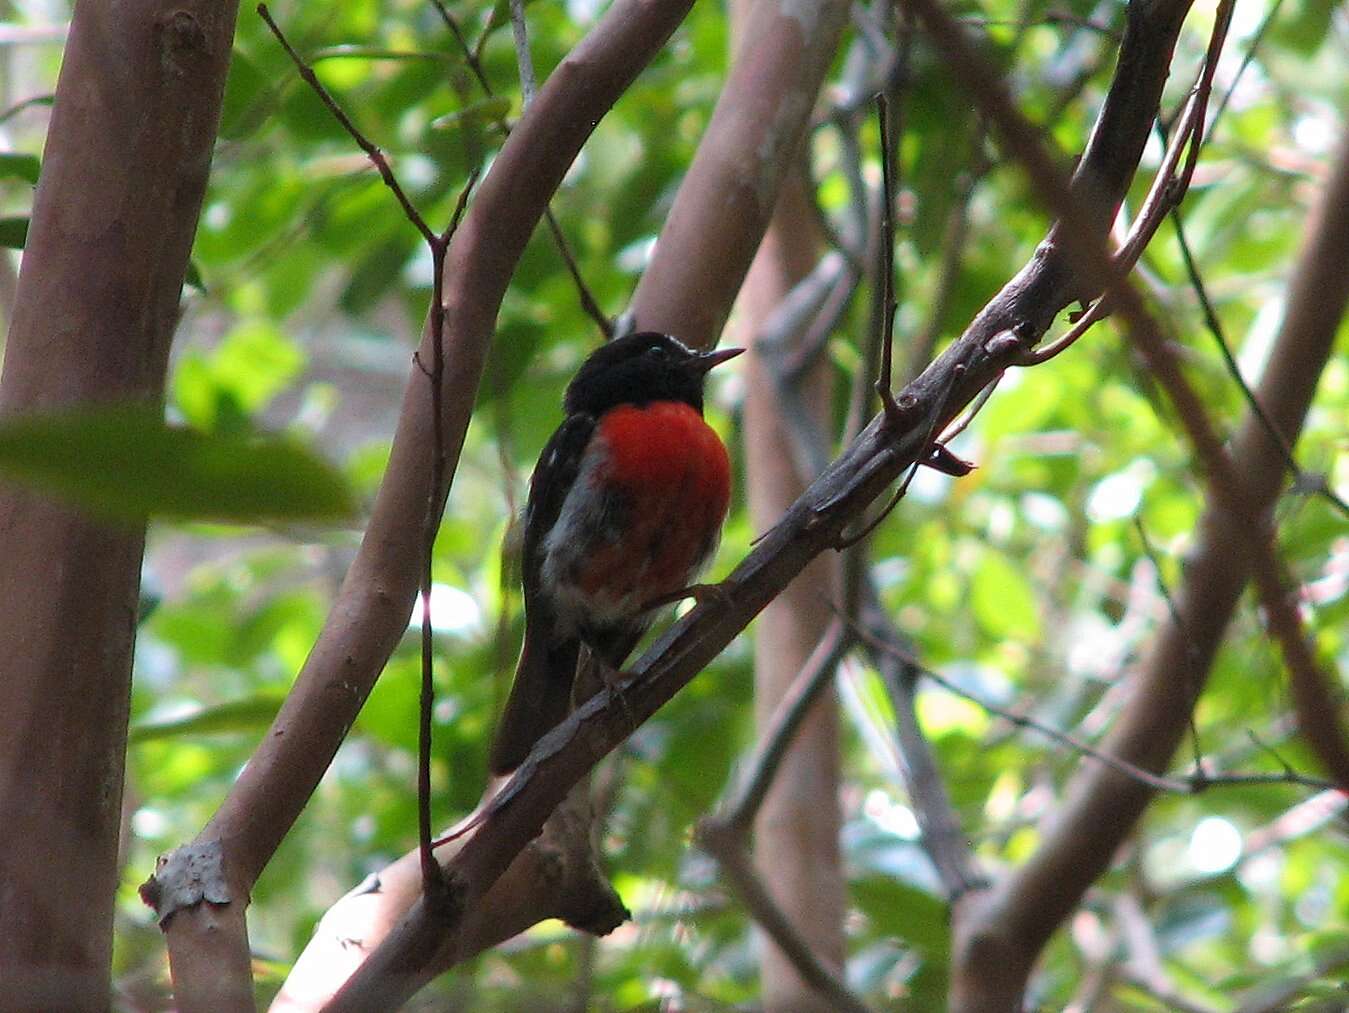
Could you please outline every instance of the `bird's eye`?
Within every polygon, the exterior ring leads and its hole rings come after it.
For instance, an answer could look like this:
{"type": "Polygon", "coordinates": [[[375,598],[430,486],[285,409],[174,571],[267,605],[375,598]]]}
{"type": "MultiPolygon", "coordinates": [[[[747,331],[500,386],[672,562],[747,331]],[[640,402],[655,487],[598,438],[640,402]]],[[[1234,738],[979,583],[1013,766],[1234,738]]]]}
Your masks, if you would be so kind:
{"type": "Polygon", "coordinates": [[[664,360],[668,358],[669,354],[667,348],[663,345],[654,345],[647,349],[646,354],[649,357],[658,360],[664,360]]]}

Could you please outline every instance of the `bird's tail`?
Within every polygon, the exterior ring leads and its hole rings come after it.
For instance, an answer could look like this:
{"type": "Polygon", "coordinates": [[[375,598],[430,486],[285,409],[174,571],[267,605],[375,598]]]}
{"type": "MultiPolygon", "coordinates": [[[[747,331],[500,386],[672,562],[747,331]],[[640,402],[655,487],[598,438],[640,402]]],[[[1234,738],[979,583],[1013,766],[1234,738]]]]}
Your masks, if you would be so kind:
{"type": "Polygon", "coordinates": [[[520,765],[538,740],[566,717],[569,711],[579,649],[579,642],[573,638],[550,646],[533,643],[527,634],[510,694],[503,712],[489,756],[489,768],[494,775],[506,774],[520,765]]]}

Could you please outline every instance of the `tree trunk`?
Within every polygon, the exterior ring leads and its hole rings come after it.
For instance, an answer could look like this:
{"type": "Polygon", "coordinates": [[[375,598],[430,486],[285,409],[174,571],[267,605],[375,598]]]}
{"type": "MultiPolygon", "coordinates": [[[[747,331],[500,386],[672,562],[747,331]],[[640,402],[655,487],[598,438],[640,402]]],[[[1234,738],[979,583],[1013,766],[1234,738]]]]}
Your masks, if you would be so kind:
{"type": "MultiPolygon", "coordinates": [[[[209,169],[235,24],[236,4],[162,0],[151,4],[81,3],[76,7],[66,46],[0,380],[0,418],[100,401],[161,402],[180,293],[209,169]]],[[[109,1005],[109,966],[132,655],[145,527],[98,524],[37,494],[0,485],[0,654],[6,665],[0,684],[0,991],[6,1008],[101,1009],[109,1005]]]]}
{"type": "MultiPolygon", "coordinates": [[[[756,820],[755,857],[760,874],[774,899],[817,957],[841,978],[844,961],[843,918],[846,898],[840,855],[838,712],[833,692],[825,692],[803,724],[776,777],[756,820]]],[[[776,708],[832,619],[832,557],[820,556],[760,614],[755,635],[755,712],[758,731],[765,731],[776,708]]],[[[754,529],[759,533],[772,526],[807,485],[796,472],[788,423],[783,419],[772,365],[753,351],[748,361],[745,413],[746,483],[754,529]]],[[[748,342],[796,283],[810,272],[819,253],[819,239],[801,179],[795,176],[785,188],[739,301],[745,338],[748,342]]],[[[805,981],[781,949],[766,940],[760,969],[766,1010],[828,1010],[829,1001],[805,981]]],[[[822,431],[828,431],[831,375],[828,357],[822,357],[803,380],[804,398],[822,431]]]]}

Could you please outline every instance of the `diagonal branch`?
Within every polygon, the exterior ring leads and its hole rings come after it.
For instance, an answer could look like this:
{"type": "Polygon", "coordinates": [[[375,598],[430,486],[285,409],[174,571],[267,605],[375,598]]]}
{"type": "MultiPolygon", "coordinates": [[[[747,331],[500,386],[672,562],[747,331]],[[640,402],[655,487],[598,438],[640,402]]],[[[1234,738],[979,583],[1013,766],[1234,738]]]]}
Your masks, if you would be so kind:
{"type": "MultiPolygon", "coordinates": [[[[1131,335],[1170,396],[1205,469],[1213,495],[1179,601],[1186,624],[1165,626],[1148,659],[1134,699],[1111,735],[1110,751],[1144,768],[1161,769],[1179,741],[1194,701],[1192,688],[1173,674],[1188,655],[1200,659],[1199,669],[1206,672],[1245,580],[1252,572],[1290,668],[1299,714],[1324,761],[1342,780],[1342,739],[1325,700],[1322,680],[1284,589],[1267,517],[1282,481],[1282,465],[1256,420],[1245,423],[1229,455],[1223,449],[1156,324],[1132,288],[1120,284],[1111,290],[1131,335]]],[[[1108,861],[1152,794],[1150,790],[1112,771],[1085,767],[1045,833],[1045,844],[1032,859],[959,918],[954,1008],[973,1009],[1015,1002],[1039,948],[1108,861]]],[[[1261,399],[1291,442],[1305,414],[1349,292],[1342,265],[1349,242],[1349,151],[1342,153],[1296,276],[1289,314],[1261,389],[1261,399]]],[[[957,61],[978,102],[1011,140],[1043,199],[1061,215],[1056,232],[1071,244],[1089,278],[1109,279],[1109,263],[1100,244],[1080,241],[1096,222],[1075,206],[1075,197],[1003,93],[995,76],[931,0],[911,0],[945,51],[957,61]]],[[[1139,4],[1131,13],[1130,32],[1161,7],[1139,4]]]]}
{"type": "MultiPolygon", "coordinates": [[[[204,967],[247,964],[247,945],[242,910],[253,883],[309,798],[406,626],[417,584],[422,547],[422,520],[431,490],[424,456],[432,431],[419,367],[412,368],[388,468],[364,539],[318,641],[272,727],[219,810],[186,852],[212,855],[220,867],[224,903],[162,911],[173,965],[195,953],[204,967]]],[[[594,125],[662,46],[692,1],[619,0],[554,72],[497,157],[449,251],[445,275],[444,475],[448,484],[457,465],[496,315],[515,264],[554,190],[594,125]]],[[[209,993],[179,995],[182,1004],[215,1009],[209,993]]],[[[429,328],[418,355],[431,356],[429,328]]]]}

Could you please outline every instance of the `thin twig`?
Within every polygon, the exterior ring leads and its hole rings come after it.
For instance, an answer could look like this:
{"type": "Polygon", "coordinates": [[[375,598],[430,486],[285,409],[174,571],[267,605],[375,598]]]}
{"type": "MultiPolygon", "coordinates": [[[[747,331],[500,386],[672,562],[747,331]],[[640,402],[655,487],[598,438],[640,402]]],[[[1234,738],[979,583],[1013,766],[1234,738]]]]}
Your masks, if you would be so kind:
{"type": "MultiPolygon", "coordinates": [[[[1144,552],[1156,572],[1158,588],[1167,609],[1171,621],[1179,630],[1186,631],[1186,642],[1191,643],[1184,619],[1178,606],[1166,583],[1160,560],[1147,534],[1140,516],[1135,516],[1134,525],[1144,552]]],[[[1196,669],[1192,650],[1186,650],[1185,655],[1185,675],[1192,688],[1189,711],[1187,716],[1194,754],[1195,770],[1201,775],[1204,771],[1203,754],[1193,705],[1202,689],[1202,676],[1196,669]]]]}
{"type": "Polygon", "coordinates": [[[1241,391],[1251,411],[1279,453],[1293,477],[1295,489],[1320,496],[1342,514],[1349,516],[1349,505],[1330,488],[1324,476],[1306,472],[1300,466],[1285,436],[1271,420],[1251,388],[1242,375],[1216,310],[1210,298],[1185,233],[1179,209],[1175,207],[1170,215],[1188,278],[1199,302],[1206,326],[1218,347],[1228,372],[1241,391]]]}
{"type": "MultiPolygon", "coordinates": [[[[1204,64],[1193,88],[1178,118],[1178,123],[1147,195],[1126,237],[1112,258],[1116,277],[1123,278],[1132,270],[1170,211],[1178,207],[1188,189],[1203,138],[1204,115],[1218,57],[1229,25],[1233,0],[1225,0],[1219,12],[1204,64]],[[1179,170],[1182,153],[1187,155],[1185,167],[1179,170]]],[[[1101,295],[1067,332],[1047,345],[1020,353],[1018,365],[1028,366],[1046,362],[1065,351],[1112,310],[1109,292],[1101,295]]]]}
{"type": "Polygon", "coordinates": [[[394,194],[410,223],[421,233],[432,255],[433,289],[430,322],[432,362],[429,368],[418,361],[429,381],[432,424],[431,477],[423,523],[423,552],[420,584],[421,626],[421,681],[419,699],[418,750],[418,824],[423,890],[431,904],[443,903],[447,897],[443,876],[432,852],[430,760],[432,745],[432,718],[434,710],[434,643],[431,610],[433,547],[444,504],[445,439],[443,413],[444,338],[445,316],[443,293],[445,258],[452,238],[461,221],[479,172],[473,171],[461,191],[448,226],[441,234],[433,233],[402,188],[379,148],[363,135],[294,50],[264,4],[258,4],[258,12],[292,60],[300,74],[351,137],[377,167],[384,182],[394,194]]]}
{"type": "Polygon", "coordinates": [[[874,586],[864,587],[865,603],[859,612],[859,621],[877,641],[894,645],[902,650],[894,653],[878,650],[870,639],[862,641],[888,692],[894,712],[896,741],[902,761],[902,774],[921,833],[920,841],[943,885],[948,900],[952,905],[984,881],[975,864],[971,849],[940,773],[934,753],[917,717],[917,685],[922,670],[904,661],[906,642],[881,605],[874,586]]]}
{"type": "MultiPolygon", "coordinates": [[[[906,494],[919,468],[933,457],[933,451],[941,448],[937,440],[938,430],[951,394],[963,374],[963,367],[957,366],[953,372],[952,382],[943,390],[941,398],[936,402],[922,450],[884,507],[856,533],[848,534],[841,533],[835,548],[840,551],[858,544],[879,526],[897,506],[906,494]]],[[[893,411],[902,411],[896,403],[893,411]]],[[[891,417],[888,408],[885,416],[891,417]]]]}
{"type": "Polygon", "coordinates": [[[890,106],[883,92],[876,96],[876,108],[880,139],[880,155],[882,174],[882,233],[878,282],[884,307],[881,317],[881,365],[875,388],[888,416],[898,415],[899,411],[894,399],[892,384],[893,329],[897,305],[894,290],[893,250],[895,237],[893,215],[894,198],[890,128],[890,106]]]}
{"type": "Polygon", "coordinates": [[[1033,730],[1152,789],[1176,794],[1195,795],[1213,787],[1288,784],[1319,790],[1333,789],[1337,786],[1333,782],[1287,770],[1276,773],[1248,773],[1213,775],[1201,770],[1181,778],[1163,776],[1101,751],[1069,733],[1062,731],[1028,716],[999,706],[923,665],[896,645],[882,641],[867,630],[852,623],[856,635],[880,651],[893,655],[944,689],[975,704],[984,710],[1018,727],[1033,730]]]}
{"type": "Polygon", "coordinates": [[[569,243],[554,213],[550,208],[545,211],[544,219],[554,240],[555,245],[576,288],[583,311],[594,321],[606,340],[611,339],[614,335],[614,322],[601,308],[583,277],[569,243]]]}
{"type": "Polygon", "coordinates": [[[840,981],[830,969],[826,968],[779,907],[753,868],[739,836],[728,832],[711,818],[698,825],[697,838],[700,845],[717,859],[722,872],[752,918],[774,942],[805,981],[829,1000],[829,1008],[850,1013],[868,1013],[868,1007],[840,981]]]}
{"type": "Polygon", "coordinates": [[[396,178],[383,152],[358,129],[319,80],[312,69],[293,48],[273,19],[265,3],[259,3],[256,8],[258,13],[291,59],[301,77],[317,95],[333,116],[364,152],[379,172],[384,183],[394,194],[408,219],[417,229],[427,243],[434,246],[438,238],[412,204],[396,178]]]}
{"type": "Polygon", "coordinates": [[[423,562],[420,591],[422,613],[421,632],[421,658],[422,664],[419,718],[418,785],[419,846],[424,891],[432,902],[445,901],[444,880],[432,850],[431,809],[431,780],[432,720],[434,709],[432,598],[433,550],[443,511],[446,464],[443,401],[445,307],[443,300],[444,265],[450,242],[460,223],[478,175],[475,169],[461,191],[448,226],[430,245],[433,263],[433,296],[431,318],[432,365],[428,374],[432,417],[432,447],[431,478],[423,527],[423,562]]]}
{"type": "MultiPolygon", "coordinates": [[[[574,254],[557,218],[549,206],[545,211],[544,217],[559,253],[577,290],[582,309],[595,323],[607,341],[614,336],[614,322],[602,309],[582,275],[574,254]]],[[[486,74],[478,53],[470,46],[457,21],[440,0],[430,0],[450,30],[479,86],[487,97],[494,97],[495,92],[486,74]]],[[[510,136],[511,124],[503,117],[495,120],[495,125],[503,137],[510,136]]],[[[523,104],[528,105],[534,92],[533,70],[530,62],[528,72],[530,76],[530,89],[523,104]]],[[[525,39],[525,60],[528,61],[528,43],[525,39]]],[[[525,69],[523,64],[521,70],[523,87],[525,69]]]]}
{"type": "Polygon", "coordinates": [[[993,163],[982,153],[987,129],[981,119],[975,130],[971,145],[974,155],[969,166],[959,175],[954,203],[949,210],[943,239],[936,286],[930,300],[925,321],[911,345],[908,360],[908,378],[916,377],[928,364],[935,350],[942,326],[957,290],[970,232],[970,220],[973,197],[979,182],[987,173],[993,163]]]}
{"type": "Polygon", "coordinates": [[[457,20],[441,0],[430,0],[455,39],[470,70],[487,96],[491,97],[494,93],[487,78],[478,54],[468,42],[457,20]]]}
{"type": "Polygon", "coordinates": [[[747,833],[792,741],[820,693],[831,681],[839,663],[851,644],[843,623],[836,619],[830,623],[786,693],[780,698],[746,770],[734,789],[717,809],[715,819],[723,826],[742,837],[747,833]]]}
{"type": "Polygon", "coordinates": [[[1005,371],[996,376],[979,394],[966,410],[963,415],[937,437],[936,443],[943,445],[947,444],[965,431],[979,413],[984,408],[1004,376],[1005,371]]]}
{"type": "Polygon", "coordinates": [[[1284,0],[1274,0],[1267,13],[1251,39],[1250,43],[1236,72],[1233,76],[1231,83],[1216,108],[1210,127],[1210,132],[1214,129],[1226,110],[1242,78],[1255,56],[1256,52],[1280,11],[1284,0]]]}

